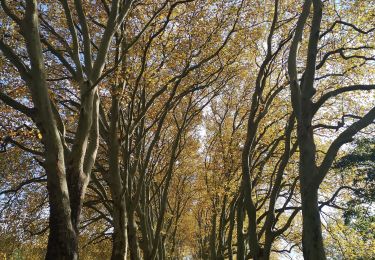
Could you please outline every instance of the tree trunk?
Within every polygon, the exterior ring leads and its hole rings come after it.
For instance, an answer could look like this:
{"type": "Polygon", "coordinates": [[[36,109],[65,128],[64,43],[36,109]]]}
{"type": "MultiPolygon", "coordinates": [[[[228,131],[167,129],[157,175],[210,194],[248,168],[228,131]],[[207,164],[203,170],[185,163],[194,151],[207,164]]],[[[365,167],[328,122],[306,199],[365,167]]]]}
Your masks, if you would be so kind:
{"type": "Polygon", "coordinates": [[[244,260],[245,258],[245,246],[243,230],[244,213],[243,206],[243,192],[240,193],[239,200],[237,210],[237,248],[236,259],[240,260],[244,260]]]}
{"type": "Polygon", "coordinates": [[[225,195],[223,201],[223,203],[221,209],[220,219],[218,233],[218,247],[217,254],[216,258],[219,260],[224,260],[225,243],[225,239],[226,213],[227,199],[227,195],[225,195]]]}
{"type": "Polygon", "coordinates": [[[212,216],[211,222],[212,228],[211,227],[210,242],[210,259],[215,260],[216,258],[216,224],[216,211],[212,216]]]}
{"type": "Polygon", "coordinates": [[[64,224],[65,220],[57,211],[55,206],[50,206],[49,228],[50,230],[49,234],[48,241],[47,251],[45,259],[48,260],[61,260],[65,259],[74,260],[78,259],[78,237],[74,230],[70,229],[66,229],[64,224]]]}
{"type": "Polygon", "coordinates": [[[319,210],[318,205],[318,191],[316,188],[302,187],[306,185],[302,185],[301,198],[302,196],[302,205],[303,227],[302,241],[303,247],[303,254],[305,260],[325,260],[326,258],[324,249],[319,210]]]}
{"type": "MultiPolygon", "coordinates": [[[[137,234],[137,226],[134,218],[134,214],[129,214],[128,223],[128,237],[129,245],[130,259],[132,260],[136,260],[140,259],[139,252],[137,234]]],[[[146,255],[145,258],[146,260],[146,255]]]]}
{"type": "Polygon", "coordinates": [[[229,229],[227,238],[228,254],[228,258],[229,260],[233,260],[233,253],[232,246],[233,234],[235,223],[235,213],[236,207],[238,203],[236,197],[231,204],[230,211],[229,220],[230,218],[229,229]]]}
{"type": "MultiPolygon", "coordinates": [[[[47,185],[49,196],[50,213],[49,218],[49,235],[48,240],[47,251],[45,259],[50,260],[70,259],[73,260],[78,259],[78,235],[76,232],[76,228],[72,226],[71,217],[71,212],[68,198],[58,191],[61,191],[60,187],[56,187],[50,178],[47,185]]],[[[53,173],[57,175],[54,171],[53,173]]]]}
{"type": "Polygon", "coordinates": [[[273,240],[271,241],[266,241],[263,249],[261,258],[259,259],[264,260],[269,260],[270,258],[272,246],[273,240]]]}
{"type": "Polygon", "coordinates": [[[124,203],[120,201],[117,205],[114,205],[113,217],[114,227],[112,250],[112,253],[111,260],[126,260],[127,256],[128,239],[127,234],[127,223],[125,207],[124,203]]]}
{"type": "Polygon", "coordinates": [[[113,202],[113,211],[112,215],[113,221],[113,227],[114,231],[112,239],[112,251],[111,260],[125,260],[126,258],[128,241],[127,232],[127,218],[125,196],[123,189],[124,187],[123,181],[121,176],[119,163],[120,147],[118,134],[119,114],[119,102],[118,97],[114,95],[112,98],[111,114],[110,127],[108,142],[109,175],[104,175],[110,189],[113,202]]]}

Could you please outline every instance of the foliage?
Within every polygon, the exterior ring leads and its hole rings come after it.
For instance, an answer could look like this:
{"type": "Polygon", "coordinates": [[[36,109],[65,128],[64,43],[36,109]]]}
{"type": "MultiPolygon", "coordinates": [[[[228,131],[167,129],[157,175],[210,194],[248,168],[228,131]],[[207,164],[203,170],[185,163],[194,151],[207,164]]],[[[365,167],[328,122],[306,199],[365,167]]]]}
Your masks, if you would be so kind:
{"type": "Polygon", "coordinates": [[[375,140],[372,136],[375,113],[373,93],[375,89],[374,2],[355,0],[286,0],[165,0],[161,1],[113,0],[90,1],[74,0],[0,0],[0,258],[21,259],[57,259],[64,254],[82,259],[181,259],[186,256],[195,259],[272,259],[304,257],[310,259],[335,259],[373,259],[375,239],[375,140]]]}

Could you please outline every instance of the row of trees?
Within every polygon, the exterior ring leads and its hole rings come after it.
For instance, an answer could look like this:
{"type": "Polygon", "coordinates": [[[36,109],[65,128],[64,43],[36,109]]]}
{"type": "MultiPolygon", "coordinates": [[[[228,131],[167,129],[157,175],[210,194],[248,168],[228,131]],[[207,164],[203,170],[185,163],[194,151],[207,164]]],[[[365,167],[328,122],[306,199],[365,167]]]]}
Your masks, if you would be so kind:
{"type": "MultiPolygon", "coordinates": [[[[341,256],[352,259],[370,257],[374,239],[366,229],[373,228],[371,205],[373,198],[373,177],[370,171],[360,171],[371,159],[371,148],[358,155],[346,146],[357,135],[368,135],[375,117],[373,102],[374,78],[374,5],[369,1],[324,1],[320,0],[286,1],[203,0],[159,1],[116,0],[86,1],[77,0],[39,1],[33,0],[15,1],[1,0],[0,77],[1,155],[0,207],[1,252],[14,257],[57,259],[127,259],[179,259],[186,257],[205,259],[270,259],[285,254],[294,259],[301,253],[307,260],[341,256]],[[359,240],[344,244],[350,231],[358,236],[359,240]]],[[[367,147],[371,140],[357,146],[367,147]]]]}

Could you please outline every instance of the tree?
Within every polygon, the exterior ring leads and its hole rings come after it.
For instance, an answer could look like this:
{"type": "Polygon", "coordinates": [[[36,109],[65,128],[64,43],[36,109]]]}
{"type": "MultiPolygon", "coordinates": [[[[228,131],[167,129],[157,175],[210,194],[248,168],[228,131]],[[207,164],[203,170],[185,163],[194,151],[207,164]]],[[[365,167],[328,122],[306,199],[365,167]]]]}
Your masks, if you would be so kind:
{"type": "Polygon", "coordinates": [[[99,43],[97,51],[93,53],[90,33],[83,3],[79,1],[74,1],[79,27],[76,28],[70,4],[67,0],[52,4],[38,5],[38,1],[30,0],[10,5],[4,0],[0,2],[6,18],[1,22],[5,24],[14,23],[18,30],[8,27],[8,35],[17,41],[20,47],[13,50],[3,37],[0,43],[0,49],[10,65],[14,67],[18,72],[19,81],[26,85],[28,93],[31,97],[30,104],[32,108],[14,99],[5,93],[1,92],[1,100],[6,104],[28,116],[35,123],[42,137],[41,141],[44,148],[42,165],[47,174],[47,183],[50,207],[49,226],[50,231],[46,259],[78,259],[78,228],[84,196],[90,179],[91,170],[94,164],[98,146],[99,131],[98,127],[99,107],[98,82],[101,78],[109,48],[114,34],[122,24],[131,7],[132,1],[113,1],[109,10],[107,22],[102,31],[103,35],[99,43]],[[59,63],[63,68],[63,77],[56,82],[64,82],[67,72],[68,85],[75,85],[74,89],[80,93],[78,105],[78,120],[75,133],[70,148],[68,143],[64,121],[64,113],[60,112],[55,102],[49,93],[50,83],[55,81],[51,75],[54,68],[47,65],[44,50],[48,50],[48,56],[53,55],[52,61],[59,63]],[[57,32],[49,15],[56,15],[55,5],[64,10],[64,16],[60,13],[59,20],[65,22],[64,35],[69,35],[71,42],[67,42],[64,37],[57,32]],[[80,42],[82,38],[82,57],[80,42]],[[60,46],[65,52],[59,51],[60,46]],[[21,41],[25,42],[24,46],[21,41]]]}
{"type": "MultiPolygon", "coordinates": [[[[317,161],[317,154],[316,143],[314,137],[314,132],[313,119],[317,112],[324,104],[329,99],[346,92],[360,90],[369,90],[374,89],[375,85],[360,85],[342,86],[326,93],[314,103],[313,98],[316,93],[316,71],[322,67],[326,60],[323,58],[320,65],[317,61],[319,49],[319,41],[333,29],[321,32],[321,26],[323,14],[323,2],[319,0],[310,1],[308,0],[304,2],[302,11],[297,22],[296,29],[290,49],[288,63],[288,70],[291,92],[291,100],[297,121],[297,133],[300,152],[300,178],[302,205],[303,225],[303,250],[305,259],[326,259],[324,250],[319,211],[318,204],[318,190],[329,170],[340,148],[345,144],[351,142],[354,135],[372,123],[375,118],[375,108],[370,109],[367,113],[340,133],[332,142],[327,151],[320,164],[317,161]],[[303,36],[303,30],[310,13],[311,4],[313,7],[313,15],[306,53],[306,62],[302,77],[298,79],[297,61],[298,47],[303,36]]],[[[339,52],[337,49],[325,55],[329,55],[339,52]]]]}
{"type": "Polygon", "coordinates": [[[187,0],[143,1],[111,0],[90,1],[72,0],[24,0],[14,1],[0,0],[0,101],[0,256],[33,259],[97,259],[179,259],[184,257],[202,259],[278,259],[282,255],[291,258],[304,254],[305,259],[324,259],[328,257],[369,258],[375,239],[370,231],[373,225],[369,208],[372,202],[372,146],[366,141],[350,144],[355,136],[370,137],[375,114],[373,103],[374,77],[373,17],[375,8],[370,1],[332,1],[310,0],[299,1],[187,0]]]}

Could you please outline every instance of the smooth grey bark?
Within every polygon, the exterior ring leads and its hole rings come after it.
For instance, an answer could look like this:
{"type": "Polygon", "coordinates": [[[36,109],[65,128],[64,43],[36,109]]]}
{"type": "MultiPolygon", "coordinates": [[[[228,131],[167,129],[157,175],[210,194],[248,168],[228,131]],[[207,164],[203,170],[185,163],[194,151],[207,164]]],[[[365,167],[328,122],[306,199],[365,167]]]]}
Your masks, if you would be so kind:
{"type": "MultiPolygon", "coordinates": [[[[133,211],[133,214],[130,214],[128,218],[128,237],[129,245],[130,259],[132,260],[136,260],[140,259],[140,255],[138,243],[137,232],[137,225],[135,221],[135,216],[133,211]]],[[[148,255],[148,250],[145,250],[149,247],[147,247],[143,249],[144,254],[144,258],[147,259],[148,255]]]]}
{"type": "Polygon", "coordinates": [[[183,132],[186,126],[188,120],[187,116],[189,111],[186,111],[184,115],[183,121],[180,127],[178,127],[178,131],[173,143],[171,151],[170,159],[168,164],[168,168],[166,174],[165,185],[164,189],[162,193],[160,209],[159,210],[159,214],[154,235],[154,239],[152,243],[152,248],[150,256],[150,259],[154,260],[156,256],[158,245],[162,240],[161,235],[161,231],[163,227],[164,222],[164,218],[167,208],[167,200],[168,192],[171,182],[173,176],[173,172],[175,164],[179,151],[179,147],[183,132]]]}
{"type": "Polygon", "coordinates": [[[323,5],[321,0],[306,0],[304,4],[302,12],[298,20],[296,29],[290,49],[288,61],[288,70],[290,82],[292,106],[297,119],[297,135],[300,152],[300,162],[299,171],[301,191],[303,224],[302,240],[304,259],[311,260],[326,260],[321,227],[320,213],[318,205],[318,191],[319,187],[329,170],[340,148],[344,144],[352,141],[353,136],[373,122],[375,118],[375,106],[357,121],[344,130],[331,144],[319,167],[316,162],[316,145],[314,139],[314,133],[312,123],[314,115],[323,104],[330,98],[345,92],[370,89],[373,89],[374,85],[356,85],[347,87],[343,87],[325,94],[314,104],[312,99],[316,91],[314,87],[316,68],[316,62],[318,50],[318,44],[321,37],[320,32],[320,25],[322,18],[322,13],[323,5]],[[311,4],[313,4],[313,14],[308,45],[306,67],[300,85],[297,72],[297,50],[303,34],[304,26],[310,13],[311,4]]]}
{"type": "Polygon", "coordinates": [[[302,202],[302,208],[303,224],[302,237],[303,251],[304,259],[324,259],[326,258],[324,249],[321,226],[320,213],[318,206],[318,191],[314,187],[310,189],[303,185],[304,187],[301,192],[302,202]]]}
{"type": "MultiPolygon", "coordinates": [[[[292,154],[295,152],[297,146],[294,147],[295,149],[291,149],[291,138],[292,132],[294,128],[295,118],[293,112],[289,118],[288,123],[285,128],[285,145],[283,154],[281,156],[281,161],[276,173],[276,178],[272,188],[270,197],[269,202],[268,211],[265,222],[264,226],[265,230],[265,239],[263,249],[263,254],[262,259],[266,260],[270,259],[272,246],[276,237],[281,234],[284,230],[288,228],[290,224],[290,222],[294,217],[296,213],[292,214],[287,223],[284,227],[277,231],[274,230],[275,220],[275,211],[276,201],[280,192],[284,173],[286,167],[292,154]]],[[[293,193],[291,190],[291,194],[293,193]]]]}
{"type": "Polygon", "coordinates": [[[112,1],[108,22],[98,49],[95,61],[92,60],[92,53],[89,33],[84,15],[82,2],[78,0],[74,1],[83,35],[85,68],[80,64],[79,51],[79,40],[67,0],[61,0],[70,33],[71,33],[73,46],[67,52],[75,64],[75,68],[60,54],[56,50],[47,38],[41,38],[38,11],[38,2],[34,0],[26,0],[25,13],[22,19],[16,16],[7,5],[5,1],[0,2],[6,14],[19,25],[21,34],[24,38],[30,64],[30,68],[19,58],[5,42],[0,39],[0,48],[7,58],[17,69],[21,77],[26,83],[30,91],[34,107],[30,113],[17,103],[8,102],[11,106],[32,118],[41,133],[44,147],[44,159],[43,166],[46,170],[50,209],[50,219],[49,223],[50,231],[47,248],[46,259],[78,259],[78,228],[85,192],[90,179],[90,173],[95,161],[98,145],[98,120],[99,98],[97,90],[97,84],[103,70],[110,43],[115,32],[124,20],[132,1],[125,1],[123,6],[119,0],[112,1]],[[49,95],[45,69],[42,42],[70,73],[79,86],[81,99],[78,124],[72,146],[70,149],[65,140],[65,127],[57,108],[49,95]]]}
{"type": "Polygon", "coordinates": [[[244,215],[243,202],[243,191],[241,191],[239,196],[237,208],[237,218],[236,216],[237,222],[237,247],[236,258],[239,260],[244,260],[245,258],[245,240],[243,230],[244,215]]]}
{"type": "Polygon", "coordinates": [[[320,1],[314,1],[314,12],[309,42],[307,61],[305,74],[300,87],[298,82],[296,64],[298,44],[302,37],[303,33],[303,29],[310,12],[311,0],[306,0],[304,4],[302,12],[297,22],[297,26],[293,41],[290,50],[288,62],[288,69],[292,93],[292,104],[297,120],[297,134],[300,151],[300,164],[299,169],[302,203],[303,229],[302,237],[304,258],[310,260],[314,259],[321,260],[326,259],[323,243],[323,239],[321,229],[320,215],[317,203],[318,190],[318,186],[312,182],[317,174],[316,157],[316,150],[312,125],[312,119],[313,118],[311,97],[315,94],[315,90],[313,86],[314,82],[316,57],[322,11],[322,7],[320,1]]]}
{"type": "MultiPolygon", "coordinates": [[[[260,112],[260,108],[262,101],[262,97],[267,76],[267,68],[272,61],[272,58],[275,57],[280,50],[283,44],[279,44],[278,49],[274,52],[272,51],[273,39],[278,19],[278,9],[279,1],[275,0],[275,5],[271,27],[267,37],[267,52],[258,72],[255,84],[255,89],[251,99],[251,104],[247,124],[246,138],[242,154],[242,178],[240,190],[243,197],[243,205],[246,211],[248,218],[248,239],[251,257],[256,260],[263,259],[264,254],[263,249],[260,244],[260,240],[257,228],[258,228],[257,219],[257,209],[252,197],[253,189],[252,175],[251,171],[252,163],[252,155],[254,151],[255,144],[260,122],[265,115],[263,112],[260,112]]],[[[245,258],[245,253],[243,248],[238,248],[240,259],[245,258]]],[[[271,99],[268,105],[272,103],[273,98],[271,94],[271,99]]],[[[238,242],[238,246],[242,247],[242,245],[238,242]]]]}
{"type": "Polygon", "coordinates": [[[31,73],[30,77],[23,77],[28,84],[36,112],[35,115],[35,121],[42,135],[42,142],[45,148],[44,154],[45,158],[44,166],[47,173],[47,185],[50,202],[50,212],[49,223],[50,231],[46,259],[77,259],[78,255],[77,232],[71,218],[70,195],[68,189],[68,184],[65,177],[66,171],[65,165],[63,144],[58,127],[57,119],[55,117],[48,93],[41,42],[39,35],[39,26],[37,10],[37,2],[35,1],[26,1],[26,11],[24,19],[22,22],[21,31],[25,39],[27,51],[30,58],[31,69],[31,73]]]}
{"type": "Polygon", "coordinates": [[[127,221],[125,205],[123,200],[118,200],[114,200],[113,217],[113,225],[114,231],[113,235],[111,259],[114,260],[123,260],[127,259],[128,244],[127,231],[127,221]]]}
{"type": "Polygon", "coordinates": [[[227,238],[228,254],[228,258],[229,260],[233,260],[233,248],[232,250],[233,244],[233,231],[234,231],[236,216],[235,218],[236,208],[238,203],[238,199],[236,196],[231,203],[230,209],[229,220],[229,229],[227,238]]]}
{"type": "Polygon", "coordinates": [[[222,204],[220,217],[218,233],[218,242],[216,258],[219,260],[223,260],[224,258],[225,237],[224,232],[225,234],[226,216],[226,212],[227,202],[228,198],[227,195],[224,195],[223,204],[222,204]]]}
{"type": "Polygon", "coordinates": [[[119,159],[120,149],[118,132],[119,118],[119,101],[117,96],[113,94],[112,99],[110,125],[108,143],[108,150],[109,170],[108,175],[106,175],[107,182],[112,196],[113,204],[113,210],[112,214],[114,231],[113,234],[112,249],[111,260],[125,260],[127,256],[128,239],[127,234],[127,221],[126,206],[124,196],[124,187],[120,172],[119,159]]]}

